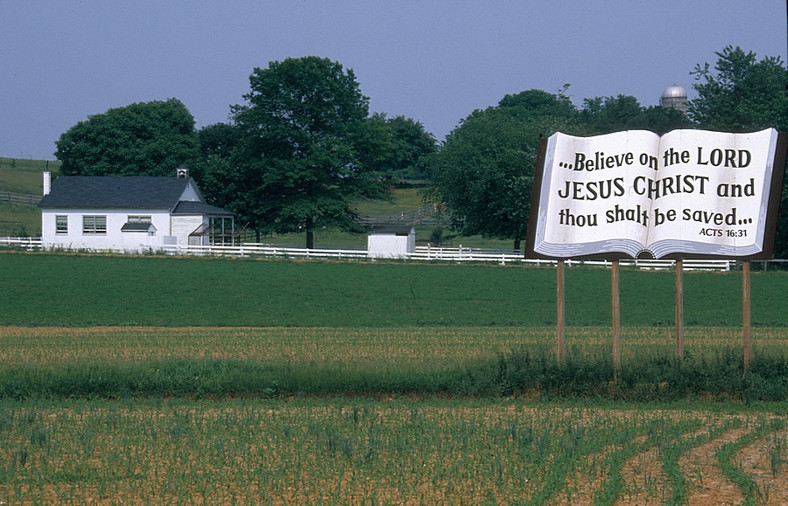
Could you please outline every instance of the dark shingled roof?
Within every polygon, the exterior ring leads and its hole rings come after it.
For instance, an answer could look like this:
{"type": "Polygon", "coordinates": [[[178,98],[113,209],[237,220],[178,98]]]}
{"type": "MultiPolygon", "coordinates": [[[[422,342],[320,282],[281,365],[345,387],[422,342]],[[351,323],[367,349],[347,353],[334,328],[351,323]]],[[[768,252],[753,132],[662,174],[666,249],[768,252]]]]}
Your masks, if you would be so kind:
{"type": "Polygon", "coordinates": [[[413,227],[408,225],[409,226],[391,225],[384,225],[380,226],[374,226],[370,229],[372,234],[386,234],[388,235],[393,234],[399,236],[405,236],[409,235],[413,227]]]}
{"type": "Polygon", "coordinates": [[[151,228],[155,231],[155,227],[151,223],[147,222],[127,222],[122,226],[121,231],[124,232],[148,232],[151,228]]]}
{"type": "Polygon", "coordinates": [[[52,183],[51,192],[40,200],[39,207],[46,208],[108,208],[173,209],[178,203],[191,178],[161,177],[77,176],[59,177],[52,183]]]}
{"type": "Polygon", "coordinates": [[[221,208],[201,202],[189,201],[180,201],[172,213],[173,214],[193,214],[217,216],[221,215],[228,216],[232,216],[235,214],[221,208]]]}

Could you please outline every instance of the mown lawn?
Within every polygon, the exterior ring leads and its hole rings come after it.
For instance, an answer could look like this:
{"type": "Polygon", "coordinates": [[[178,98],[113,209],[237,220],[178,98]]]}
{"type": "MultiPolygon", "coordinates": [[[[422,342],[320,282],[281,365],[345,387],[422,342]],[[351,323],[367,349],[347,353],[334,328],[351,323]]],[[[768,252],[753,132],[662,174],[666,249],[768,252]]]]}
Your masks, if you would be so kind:
{"type": "MultiPolygon", "coordinates": [[[[136,325],[162,326],[322,326],[326,327],[548,325],[556,322],[554,269],[517,266],[412,263],[295,261],[151,256],[110,256],[50,253],[29,253],[0,252],[0,325],[51,326],[136,325]]],[[[741,326],[741,272],[721,273],[686,272],[684,277],[686,325],[741,326]]],[[[623,325],[672,325],[674,318],[674,280],[672,272],[627,270],[621,273],[621,317],[623,325]]],[[[610,272],[604,269],[570,268],[566,274],[567,320],[570,325],[610,325],[610,272]]],[[[754,325],[781,326],[788,324],[785,296],[788,280],[787,272],[756,272],[752,274],[752,320],[754,325]]]]}

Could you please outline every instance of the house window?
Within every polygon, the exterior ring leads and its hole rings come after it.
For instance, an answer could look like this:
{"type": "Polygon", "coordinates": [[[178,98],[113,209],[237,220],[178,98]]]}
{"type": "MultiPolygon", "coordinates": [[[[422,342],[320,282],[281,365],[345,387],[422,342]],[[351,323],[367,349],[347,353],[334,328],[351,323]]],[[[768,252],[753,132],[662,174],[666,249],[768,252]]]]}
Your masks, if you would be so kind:
{"type": "Polygon", "coordinates": [[[56,229],[56,234],[68,234],[68,215],[55,215],[56,229]]]}
{"type": "Polygon", "coordinates": [[[106,234],[107,230],[106,223],[106,216],[83,215],[83,234],[106,234]]]}
{"type": "Polygon", "coordinates": [[[149,215],[129,215],[127,221],[129,223],[151,223],[151,216],[149,215]]]}

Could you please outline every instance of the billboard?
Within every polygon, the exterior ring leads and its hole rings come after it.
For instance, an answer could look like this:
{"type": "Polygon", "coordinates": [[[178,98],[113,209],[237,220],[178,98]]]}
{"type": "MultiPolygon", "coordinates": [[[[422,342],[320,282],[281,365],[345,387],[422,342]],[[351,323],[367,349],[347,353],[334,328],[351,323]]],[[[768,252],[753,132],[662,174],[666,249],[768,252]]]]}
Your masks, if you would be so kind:
{"type": "Polygon", "coordinates": [[[771,259],[788,143],[788,136],[771,129],[750,133],[729,133],[682,129],[659,135],[648,131],[632,130],[590,137],[579,137],[558,133],[541,141],[535,176],[525,256],[535,258],[722,258],[771,259]]]}

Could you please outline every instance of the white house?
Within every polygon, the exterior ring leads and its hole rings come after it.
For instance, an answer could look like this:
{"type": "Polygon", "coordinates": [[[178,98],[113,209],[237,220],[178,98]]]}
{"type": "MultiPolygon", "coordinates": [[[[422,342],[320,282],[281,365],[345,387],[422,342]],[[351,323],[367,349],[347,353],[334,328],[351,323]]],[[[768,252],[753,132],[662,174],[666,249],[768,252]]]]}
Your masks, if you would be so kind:
{"type": "Polygon", "coordinates": [[[377,226],[372,228],[370,235],[368,237],[368,256],[374,258],[405,258],[410,253],[414,253],[416,244],[415,233],[415,228],[411,226],[377,226]]]}
{"type": "Polygon", "coordinates": [[[42,243],[45,248],[61,247],[66,248],[127,251],[155,250],[167,245],[182,245],[232,244],[234,234],[234,214],[206,203],[196,183],[185,168],[179,168],[176,177],[62,176],[52,182],[50,173],[44,172],[44,196],[38,205],[42,210],[42,243]]]}

